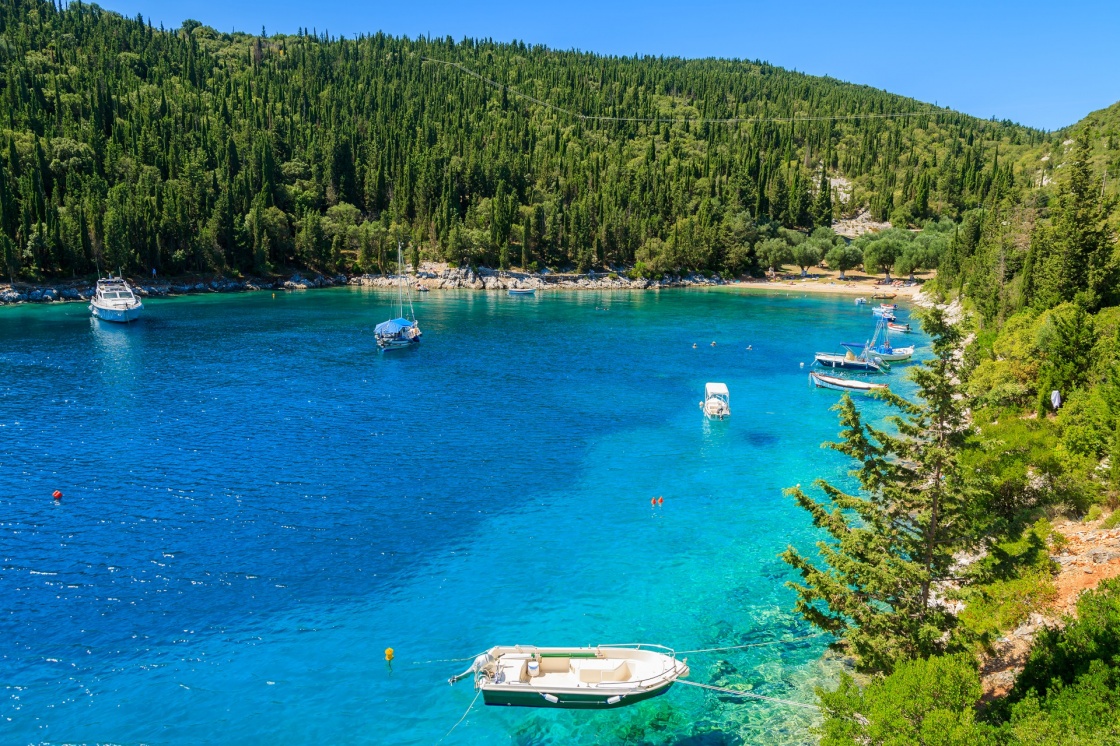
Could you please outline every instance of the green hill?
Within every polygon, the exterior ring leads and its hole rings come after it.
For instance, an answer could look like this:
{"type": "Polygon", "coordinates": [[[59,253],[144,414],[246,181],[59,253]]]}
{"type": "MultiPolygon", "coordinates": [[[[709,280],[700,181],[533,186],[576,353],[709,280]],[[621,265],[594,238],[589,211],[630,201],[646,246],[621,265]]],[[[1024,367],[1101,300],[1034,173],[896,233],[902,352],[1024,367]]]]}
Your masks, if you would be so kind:
{"type": "Polygon", "coordinates": [[[522,44],[367,36],[354,40],[297,35],[222,34],[194,20],[168,31],[75,1],[62,10],[43,0],[4,0],[0,13],[0,253],[9,273],[29,277],[90,273],[96,264],[133,270],[262,272],[283,267],[383,270],[397,240],[408,239],[414,253],[426,258],[492,265],[594,266],[642,261],[653,269],[760,270],[752,246],[783,227],[807,229],[867,205],[877,218],[909,224],[940,216],[957,218],[989,197],[1033,178],[1028,155],[1061,142],[1044,133],[1007,122],[981,120],[867,87],[785,71],[762,62],[608,57],[522,44]]]}

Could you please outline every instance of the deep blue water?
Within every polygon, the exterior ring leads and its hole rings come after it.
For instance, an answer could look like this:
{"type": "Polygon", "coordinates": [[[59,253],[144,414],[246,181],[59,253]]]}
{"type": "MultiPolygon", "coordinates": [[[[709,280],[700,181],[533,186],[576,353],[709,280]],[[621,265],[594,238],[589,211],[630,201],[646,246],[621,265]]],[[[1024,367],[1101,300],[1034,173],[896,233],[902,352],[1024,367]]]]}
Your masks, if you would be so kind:
{"type": "MultiPolygon", "coordinates": [[[[417,307],[425,339],[420,349],[377,354],[371,328],[390,313],[385,293],[342,289],[300,293],[220,295],[148,301],[143,321],[125,328],[92,320],[83,304],[0,310],[0,743],[435,743],[455,724],[475,696],[469,680],[449,689],[445,679],[467,665],[459,661],[495,644],[661,643],[683,650],[801,637],[813,631],[792,614],[791,574],[777,556],[789,542],[810,550],[815,536],[807,517],[780,491],[818,477],[842,478],[847,466],[818,444],[837,435],[833,393],[808,388],[805,369],[815,351],[869,336],[872,314],[849,298],[691,291],[547,293],[531,299],[481,293],[429,293],[417,307]],[[732,419],[708,424],[697,408],[704,382],[725,381],[732,392],[732,419]]],[[[738,703],[680,685],[664,697],[623,710],[595,713],[475,707],[445,743],[594,743],[707,744],[810,741],[811,713],[757,702],[738,703]]],[[[807,702],[833,669],[822,661],[824,638],[790,644],[689,656],[694,681],[749,684],[758,693],[807,702]]],[[[896,391],[910,390],[901,373],[891,375],[896,391]]]]}

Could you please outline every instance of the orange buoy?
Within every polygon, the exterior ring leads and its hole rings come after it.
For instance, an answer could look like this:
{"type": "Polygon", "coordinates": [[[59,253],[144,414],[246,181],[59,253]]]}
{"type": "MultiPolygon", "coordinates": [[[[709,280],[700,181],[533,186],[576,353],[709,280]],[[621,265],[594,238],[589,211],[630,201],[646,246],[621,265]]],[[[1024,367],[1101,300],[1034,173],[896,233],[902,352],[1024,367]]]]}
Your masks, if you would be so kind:
{"type": "Polygon", "coordinates": [[[52,496],[55,500],[59,500],[63,497],[63,493],[59,490],[55,490],[52,494],[52,496]]]}
{"type": "Polygon", "coordinates": [[[659,505],[662,504],[663,504],[663,497],[661,497],[659,496],[657,501],[659,505]]]}
{"type": "Polygon", "coordinates": [[[655,498],[651,498],[651,505],[655,505],[657,501],[657,499],[655,498]]]}

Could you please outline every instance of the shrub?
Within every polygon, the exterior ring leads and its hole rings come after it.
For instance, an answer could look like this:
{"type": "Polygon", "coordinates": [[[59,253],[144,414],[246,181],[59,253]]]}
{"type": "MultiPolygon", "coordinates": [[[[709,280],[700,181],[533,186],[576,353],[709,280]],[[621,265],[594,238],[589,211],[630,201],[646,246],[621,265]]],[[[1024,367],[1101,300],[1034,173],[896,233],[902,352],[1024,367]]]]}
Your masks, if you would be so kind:
{"type": "Polygon", "coordinates": [[[903,662],[888,677],[874,680],[862,691],[847,674],[842,676],[838,689],[832,692],[817,690],[826,719],[821,727],[821,746],[845,746],[859,744],[929,744],[970,746],[993,743],[994,729],[976,721],[973,707],[980,697],[981,688],[975,660],[970,655],[955,655],[903,662]]]}

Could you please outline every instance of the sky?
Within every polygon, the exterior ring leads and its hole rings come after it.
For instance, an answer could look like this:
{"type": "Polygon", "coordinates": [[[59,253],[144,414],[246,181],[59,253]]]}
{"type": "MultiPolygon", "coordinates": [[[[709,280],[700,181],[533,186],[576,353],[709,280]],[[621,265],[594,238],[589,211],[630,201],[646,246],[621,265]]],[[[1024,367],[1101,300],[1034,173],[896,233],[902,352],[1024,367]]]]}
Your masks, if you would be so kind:
{"type": "Polygon", "coordinates": [[[100,6],[134,17],[137,13],[171,29],[190,17],[222,31],[294,33],[301,27],[347,36],[382,31],[395,35],[490,38],[607,54],[760,59],[785,68],[876,87],[985,118],[1008,119],[1041,129],[1056,130],[1120,99],[1120,0],[1023,0],[1008,2],[945,0],[938,2],[861,2],[857,0],[766,0],[671,2],[663,0],[568,0],[553,2],[499,0],[479,3],[445,0],[100,0],[100,6]]]}

